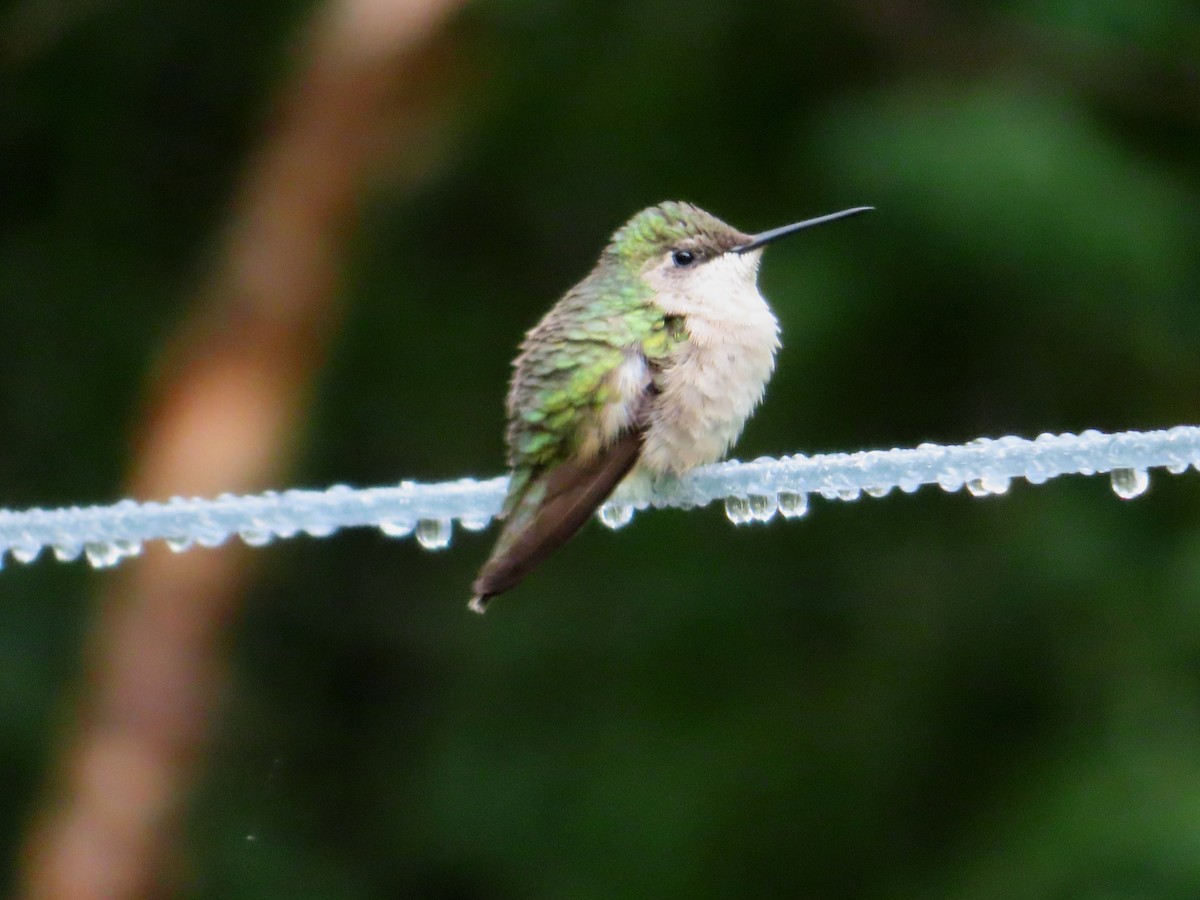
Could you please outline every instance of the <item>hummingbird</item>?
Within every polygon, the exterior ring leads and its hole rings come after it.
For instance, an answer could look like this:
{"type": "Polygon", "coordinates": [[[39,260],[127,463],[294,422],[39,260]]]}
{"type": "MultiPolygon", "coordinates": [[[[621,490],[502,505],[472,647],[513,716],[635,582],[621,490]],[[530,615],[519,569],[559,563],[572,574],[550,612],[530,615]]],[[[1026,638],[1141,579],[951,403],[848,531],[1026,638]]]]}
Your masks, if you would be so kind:
{"type": "Polygon", "coordinates": [[[521,342],[507,396],[507,458],[512,474],[500,517],[505,521],[492,554],[475,579],[470,609],[482,613],[491,599],[510,589],[575,534],[624,479],[677,477],[692,468],[721,460],[740,435],[745,422],[762,399],[780,345],[778,322],[756,284],[764,246],[789,234],[873,209],[857,207],[748,235],[688,202],[669,201],[641,210],[614,233],[590,273],[559,300],[521,342]]]}

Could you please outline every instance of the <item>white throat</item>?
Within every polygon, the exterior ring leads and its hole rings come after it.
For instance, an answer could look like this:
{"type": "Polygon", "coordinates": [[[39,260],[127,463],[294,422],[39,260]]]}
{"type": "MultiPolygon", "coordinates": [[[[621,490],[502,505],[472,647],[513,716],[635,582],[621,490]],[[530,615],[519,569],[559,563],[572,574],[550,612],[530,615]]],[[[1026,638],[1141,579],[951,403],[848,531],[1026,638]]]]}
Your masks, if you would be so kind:
{"type": "Polygon", "coordinates": [[[677,473],[721,459],[737,439],[748,416],[759,403],[774,367],[774,355],[779,346],[777,321],[757,287],[756,279],[761,250],[742,254],[726,253],[705,263],[686,277],[660,269],[647,274],[651,284],[658,292],[658,302],[666,313],[683,317],[689,338],[661,376],[660,389],[641,457],[641,465],[654,474],[677,473]]]}

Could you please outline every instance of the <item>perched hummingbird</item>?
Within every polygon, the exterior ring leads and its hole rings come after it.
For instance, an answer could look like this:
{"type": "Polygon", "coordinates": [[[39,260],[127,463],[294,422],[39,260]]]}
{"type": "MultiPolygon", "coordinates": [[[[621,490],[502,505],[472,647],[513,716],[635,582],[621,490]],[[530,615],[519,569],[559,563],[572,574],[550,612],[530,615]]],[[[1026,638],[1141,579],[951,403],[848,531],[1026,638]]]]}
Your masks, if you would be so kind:
{"type": "Polygon", "coordinates": [[[507,401],[507,444],[512,476],[501,516],[506,520],[493,552],[475,580],[471,609],[482,614],[491,598],[515,586],[546,557],[572,537],[624,478],[635,472],[653,478],[676,475],[722,458],[739,436],[747,418],[760,401],[773,370],[780,326],[756,285],[763,246],[802,229],[869,210],[860,206],[749,236],[700,209],[684,202],[665,202],[639,212],[614,233],[590,274],[569,291],[526,336],[516,359],[507,401]]]}

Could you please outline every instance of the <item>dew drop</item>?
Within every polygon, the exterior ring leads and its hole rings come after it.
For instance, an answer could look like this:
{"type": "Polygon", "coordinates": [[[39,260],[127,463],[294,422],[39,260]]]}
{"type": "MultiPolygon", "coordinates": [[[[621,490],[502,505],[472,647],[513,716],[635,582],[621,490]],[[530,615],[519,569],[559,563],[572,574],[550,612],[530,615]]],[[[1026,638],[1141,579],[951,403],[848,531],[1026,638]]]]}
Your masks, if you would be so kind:
{"type": "Polygon", "coordinates": [[[614,530],[621,528],[630,523],[634,515],[634,508],[630,505],[613,502],[609,502],[602,505],[598,511],[598,518],[607,527],[614,530]]]}
{"type": "Polygon", "coordinates": [[[725,499],[725,510],[728,520],[736,525],[743,524],[751,520],[751,515],[749,503],[747,499],[731,495],[725,499]]]}
{"type": "Polygon", "coordinates": [[[779,492],[777,504],[780,514],[788,519],[803,517],[808,511],[808,497],[806,493],[792,492],[779,492]]]}
{"type": "Polygon", "coordinates": [[[1184,474],[1190,466],[1187,462],[1172,463],[1166,467],[1167,471],[1171,474],[1176,475],[1184,474]]]}
{"type": "Polygon", "coordinates": [[[143,548],[141,541],[126,539],[117,539],[113,543],[119,554],[119,560],[123,560],[128,558],[140,556],[143,548]]]}
{"type": "Polygon", "coordinates": [[[415,536],[418,543],[427,550],[437,550],[444,549],[449,546],[452,536],[452,521],[448,519],[423,519],[417,522],[415,530],[415,536]]]}
{"type": "Polygon", "coordinates": [[[61,562],[69,562],[78,558],[83,553],[83,546],[79,543],[61,543],[53,545],[53,552],[56,559],[61,562]]]}
{"type": "Polygon", "coordinates": [[[491,522],[492,516],[485,513],[469,513],[459,517],[459,523],[463,529],[473,532],[481,531],[487,528],[491,522]]]}
{"type": "Polygon", "coordinates": [[[910,476],[902,476],[898,482],[898,486],[903,493],[912,494],[916,492],[921,486],[922,482],[919,478],[910,476]]]}
{"type": "Polygon", "coordinates": [[[195,542],[203,547],[214,548],[219,546],[224,543],[228,536],[228,532],[221,529],[211,527],[196,531],[195,542]]]}
{"type": "Polygon", "coordinates": [[[966,482],[966,486],[968,491],[972,496],[977,497],[987,496],[990,492],[985,486],[982,478],[971,479],[966,482]]]}
{"type": "Polygon", "coordinates": [[[164,539],[167,546],[173,553],[182,553],[188,551],[195,543],[194,538],[187,536],[172,536],[164,539]]]}
{"type": "Polygon", "coordinates": [[[122,558],[121,550],[113,542],[89,542],[84,545],[84,554],[89,564],[94,568],[108,568],[114,566],[120,562],[122,558]]]}
{"type": "Polygon", "coordinates": [[[273,541],[274,536],[270,529],[266,528],[247,527],[238,530],[238,534],[241,539],[247,546],[256,547],[265,546],[273,541]]]}
{"type": "Polygon", "coordinates": [[[778,510],[778,505],[776,497],[764,495],[750,495],[747,499],[750,517],[755,521],[766,522],[773,518],[778,510]]]}
{"type": "Polygon", "coordinates": [[[393,538],[403,538],[412,534],[416,523],[405,520],[385,520],[378,523],[379,530],[386,536],[393,538]]]}
{"type": "Polygon", "coordinates": [[[846,502],[856,501],[861,496],[861,490],[857,488],[847,488],[837,490],[837,498],[846,502]]]}
{"type": "MultiPolygon", "coordinates": [[[[937,477],[937,483],[943,490],[949,493],[956,492],[962,488],[964,483],[962,479],[950,473],[939,473],[937,477]]],[[[968,489],[974,493],[970,483],[968,483],[968,489]]]]}
{"type": "Polygon", "coordinates": [[[44,545],[34,542],[30,543],[16,544],[10,547],[9,551],[13,559],[17,562],[23,564],[28,564],[33,562],[40,554],[44,545]]]}
{"type": "Polygon", "coordinates": [[[878,486],[869,486],[864,488],[864,492],[871,497],[876,498],[881,498],[887,495],[891,491],[892,487],[891,485],[880,485],[878,486]]]}
{"type": "Polygon", "coordinates": [[[993,473],[985,474],[982,480],[982,485],[991,495],[1002,495],[1007,493],[1011,485],[1011,478],[993,473]]]}
{"type": "Polygon", "coordinates": [[[304,525],[303,529],[305,533],[314,538],[323,538],[331,535],[338,529],[335,524],[327,522],[313,522],[304,525]]]}
{"type": "Polygon", "coordinates": [[[1146,491],[1149,485],[1149,476],[1146,470],[1140,469],[1119,468],[1113,469],[1110,475],[1110,480],[1113,491],[1122,499],[1132,499],[1138,497],[1146,491]]]}

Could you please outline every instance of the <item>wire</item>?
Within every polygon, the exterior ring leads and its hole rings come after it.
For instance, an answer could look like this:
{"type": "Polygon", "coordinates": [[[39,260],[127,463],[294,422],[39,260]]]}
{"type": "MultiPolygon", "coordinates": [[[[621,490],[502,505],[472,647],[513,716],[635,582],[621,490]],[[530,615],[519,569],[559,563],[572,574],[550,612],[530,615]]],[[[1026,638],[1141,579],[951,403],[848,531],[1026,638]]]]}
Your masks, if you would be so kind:
{"type": "MultiPolygon", "coordinates": [[[[671,482],[627,481],[599,511],[600,520],[614,529],[628,523],[636,510],[652,507],[697,508],[723,498],[728,518],[735,524],[804,515],[811,494],[835,501],[882,496],[896,489],[909,494],[928,483],[981,496],[1005,494],[1014,478],[1038,485],[1062,475],[1108,473],[1115,494],[1126,499],[1141,495],[1149,484],[1148,468],[1162,467],[1175,475],[1200,466],[1200,426],[1179,426],[1168,430],[1070,434],[976,439],[962,445],[922,444],[915,448],[764,458],[749,462],[730,461],[698,468],[671,482]]],[[[322,538],[348,526],[374,526],[393,538],[412,535],[428,550],[449,546],[454,522],[471,531],[485,528],[501,508],[507,483],[506,477],[427,484],[404,481],[397,486],[356,489],[341,484],[324,490],[291,490],[245,496],[223,495],[215,499],[173,498],[166,502],[121,501],[114,505],[52,509],[0,510],[0,563],[7,556],[20,563],[32,562],[49,547],[60,562],[83,557],[95,567],[108,567],[139,553],[145,541],[163,539],[175,550],[219,545],[235,534],[252,547],[301,533],[322,538]]]]}

